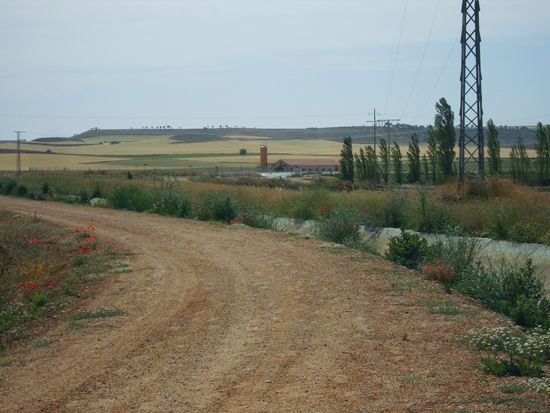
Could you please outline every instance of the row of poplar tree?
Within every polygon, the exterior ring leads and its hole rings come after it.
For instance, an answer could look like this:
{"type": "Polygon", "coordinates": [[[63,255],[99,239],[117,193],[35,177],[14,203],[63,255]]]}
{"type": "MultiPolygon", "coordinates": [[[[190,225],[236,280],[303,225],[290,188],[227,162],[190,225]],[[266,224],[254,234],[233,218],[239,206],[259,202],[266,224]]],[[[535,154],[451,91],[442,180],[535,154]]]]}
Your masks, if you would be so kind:
{"type": "MultiPolygon", "coordinates": [[[[384,139],[380,139],[377,153],[375,147],[369,144],[354,154],[351,137],[344,138],[340,162],[340,169],[343,180],[376,185],[382,181],[387,185],[390,178],[397,184],[407,183],[434,183],[443,182],[457,173],[455,161],[456,131],[454,124],[454,113],[445,98],[441,98],[437,103],[434,124],[427,127],[427,146],[426,153],[421,155],[418,136],[412,133],[406,155],[408,160],[406,172],[400,146],[396,142],[392,145],[384,139]]],[[[536,157],[535,164],[536,176],[532,170],[532,163],[520,138],[511,150],[508,172],[514,180],[526,183],[536,183],[542,185],[550,185],[550,126],[544,127],[540,121],[537,126],[536,157]]],[[[498,130],[493,121],[487,122],[487,172],[491,175],[501,175],[503,172],[500,143],[498,135],[498,130]]]]}

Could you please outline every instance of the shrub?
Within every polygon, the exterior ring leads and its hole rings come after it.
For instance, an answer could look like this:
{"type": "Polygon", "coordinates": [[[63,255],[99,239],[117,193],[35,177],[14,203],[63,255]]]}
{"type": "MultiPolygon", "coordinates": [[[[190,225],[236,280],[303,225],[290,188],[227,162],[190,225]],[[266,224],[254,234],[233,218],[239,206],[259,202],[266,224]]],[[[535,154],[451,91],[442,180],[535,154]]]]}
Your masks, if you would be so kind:
{"type": "Polygon", "coordinates": [[[84,189],[80,191],[79,196],[79,202],[83,204],[89,202],[90,198],[89,194],[87,190],[84,189]]]}
{"type": "Polygon", "coordinates": [[[395,228],[399,228],[405,225],[405,215],[404,213],[407,202],[407,198],[400,196],[392,196],[387,202],[384,206],[383,212],[384,214],[384,221],[383,226],[395,228]]]}
{"type": "Polygon", "coordinates": [[[266,229],[271,229],[273,225],[273,217],[261,212],[254,208],[250,207],[240,207],[238,211],[236,219],[235,218],[236,223],[241,223],[250,227],[266,229]]]}
{"type": "Polygon", "coordinates": [[[21,197],[25,197],[26,196],[28,192],[28,188],[25,185],[21,184],[17,187],[17,188],[16,192],[17,196],[21,197]]]}
{"type": "Polygon", "coordinates": [[[182,193],[172,189],[167,188],[157,191],[154,195],[154,203],[152,209],[153,212],[163,215],[182,217],[189,215],[191,208],[190,202],[186,199],[182,193]]]}
{"type": "Polygon", "coordinates": [[[228,223],[237,216],[237,210],[233,201],[229,194],[223,193],[208,193],[195,204],[195,214],[198,219],[204,221],[215,220],[228,223]]]}
{"type": "Polygon", "coordinates": [[[5,195],[10,195],[12,192],[17,186],[17,181],[16,181],[12,179],[4,179],[0,184],[1,193],[5,195]]]}
{"type": "Polygon", "coordinates": [[[427,279],[437,281],[442,283],[446,285],[451,283],[454,281],[455,273],[452,267],[448,264],[441,260],[437,260],[434,264],[429,263],[422,266],[422,273],[424,273],[427,279]]]}
{"type": "Polygon", "coordinates": [[[44,195],[52,195],[52,191],[48,183],[49,182],[44,182],[41,188],[43,196],[44,195]]]}
{"type": "Polygon", "coordinates": [[[509,239],[510,226],[512,225],[515,220],[514,211],[501,205],[493,205],[488,209],[490,221],[489,228],[489,234],[492,238],[497,239],[509,239]]]}
{"type": "Polygon", "coordinates": [[[531,224],[527,223],[517,223],[512,226],[508,232],[508,238],[512,241],[524,243],[535,243],[539,241],[542,237],[543,233],[542,228],[538,225],[531,224]]]}
{"type": "Polygon", "coordinates": [[[346,206],[339,206],[322,217],[317,228],[317,236],[324,240],[342,244],[350,244],[357,243],[360,239],[360,230],[363,220],[361,215],[357,209],[346,206]]]}
{"type": "Polygon", "coordinates": [[[128,180],[132,180],[133,179],[133,175],[129,170],[127,173],[127,178],[128,180]]]}
{"type": "Polygon", "coordinates": [[[500,281],[496,273],[488,271],[480,262],[476,262],[457,275],[457,280],[455,284],[456,290],[479,301],[489,308],[494,310],[498,309],[501,298],[500,290],[501,286],[500,281]]]}
{"type": "Polygon", "coordinates": [[[478,262],[459,274],[455,287],[460,292],[476,299],[492,310],[505,314],[514,320],[517,324],[527,327],[533,327],[539,325],[550,327],[550,302],[546,296],[543,283],[537,278],[531,259],[512,263],[503,259],[498,266],[486,268],[478,262]]]}
{"type": "Polygon", "coordinates": [[[133,211],[141,212],[152,209],[153,204],[153,198],[144,188],[136,185],[123,186],[125,187],[120,186],[113,189],[108,199],[111,206],[118,209],[125,209],[133,211]]]}
{"type": "Polygon", "coordinates": [[[441,260],[449,266],[450,266],[454,274],[460,274],[470,266],[477,261],[480,248],[480,244],[478,240],[467,236],[465,230],[460,227],[447,226],[444,230],[442,234],[438,234],[435,241],[431,247],[431,255],[437,260],[441,260]]]}
{"type": "Polygon", "coordinates": [[[103,191],[102,191],[100,183],[97,181],[95,183],[95,188],[91,195],[90,199],[99,198],[103,198],[103,191]]]}
{"type": "Polygon", "coordinates": [[[483,370],[487,373],[498,376],[517,376],[540,377],[543,373],[541,357],[535,359],[519,358],[515,358],[501,359],[493,357],[486,357],[481,359],[483,368],[483,370]]]}
{"type": "Polygon", "coordinates": [[[389,238],[388,247],[385,257],[390,260],[411,269],[418,269],[425,257],[429,255],[430,251],[427,241],[418,235],[401,230],[401,235],[392,237],[389,238]]]}
{"type": "Polygon", "coordinates": [[[430,200],[425,192],[419,192],[418,221],[416,225],[416,230],[423,232],[436,232],[448,225],[450,221],[449,214],[444,204],[430,200]]]}
{"type": "Polygon", "coordinates": [[[509,310],[505,307],[505,311],[516,324],[530,328],[538,326],[550,327],[550,319],[548,315],[537,301],[520,296],[515,303],[509,310]]]}

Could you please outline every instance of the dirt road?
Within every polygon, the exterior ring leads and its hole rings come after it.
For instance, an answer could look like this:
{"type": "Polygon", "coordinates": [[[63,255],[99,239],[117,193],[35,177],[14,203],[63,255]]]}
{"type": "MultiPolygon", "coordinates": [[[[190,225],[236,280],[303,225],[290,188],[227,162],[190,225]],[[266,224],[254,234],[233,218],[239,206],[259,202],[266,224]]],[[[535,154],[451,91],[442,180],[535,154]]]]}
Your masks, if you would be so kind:
{"type": "Polygon", "coordinates": [[[130,258],[134,271],[112,276],[95,297],[83,303],[83,308],[122,308],[127,314],[97,327],[72,331],[62,319],[47,335],[55,340],[42,348],[31,342],[2,357],[3,382],[0,386],[0,410],[4,412],[236,412],[527,411],[548,411],[548,399],[534,394],[519,396],[503,394],[495,385],[503,381],[483,374],[478,367],[480,354],[458,345],[456,335],[481,325],[503,324],[497,317],[456,296],[445,295],[438,286],[379,259],[325,250],[324,243],[277,233],[133,213],[0,197],[0,207],[42,217],[65,226],[95,224],[98,236],[136,254],[130,258]],[[451,316],[430,313],[427,300],[449,300],[463,307],[463,315],[451,316]]]}

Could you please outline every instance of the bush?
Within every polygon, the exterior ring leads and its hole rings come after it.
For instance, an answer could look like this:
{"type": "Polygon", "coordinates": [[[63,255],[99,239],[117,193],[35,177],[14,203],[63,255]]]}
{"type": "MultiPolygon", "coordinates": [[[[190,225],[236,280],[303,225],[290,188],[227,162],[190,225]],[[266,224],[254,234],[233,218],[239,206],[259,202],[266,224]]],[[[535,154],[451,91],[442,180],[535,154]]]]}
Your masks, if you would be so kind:
{"type": "Polygon", "coordinates": [[[149,210],[153,207],[153,198],[144,188],[136,185],[131,185],[123,187],[115,187],[108,198],[109,204],[113,207],[119,209],[128,209],[126,210],[141,212],[149,210]]]}
{"type": "Polygon", "coordinates": [[[356,243],[360,240],[360,230],[363,219],[358,210],[354,208],[346,206],[339,206],[330,212],[324,215],[319,222],[317,230],[317,236],[321,239],[337,243],[350,245],[356,243]]]}
{"type": "Polygon", "coordinates": [[[90,199],[99,198],[103,198],[103,191],[102,191],[100,183],[97,181],[95,183],[95,188],[91,195],[90,199]]]}
{"type": "Polygon", "coordinates": [[[418,211],[419,215],[416,227],[417,230],[423,232],[436,232],[442,229],[449,224],[450,221],[449,214],[444,204],[430,200],[425,192],[419,192],[419,205],[418,211]]]}
{"type": "Polygon", "coordinates": [[[79,202],[83,204],[89,202],[90,198],[89,194],[87,190],[84,189],[80,191],[79,196],[79,202]]]}
{"type": "Polygon", "coordinates": [[[505,310],[516,324],[529,328],[533,328],[537,326],[542,326],[546,328],[550,328],[550,319],[548,313],[541,307],[537,301],[520,296],[515,303],[509,310],[506,307],[505,310]]]}
{"type": "Polygon", "coordinates": [[[467,237],[465,230],[460,227],[455,227],[449,226],[444,229],[443,233],[436,236],[436,240],[431,247],[431,254],[435,260],[441,260],[449,266],[450,266],[454,274],[460,274],[477,261],[480,248],[479,241],[474,238],[467,237]]]}
{"type": "Polygon", "coordinates": [[[488,209],[490,221],[489,228],[489,234],[492,238],[497,239],[509,239],[510,227],[515,221],[515,211],[512,210],[501,205],[494,205],[488,209]]]}
{"type": "Polygon", "coordinates": [[[197,202],[195,208],[195,214],[198,219],[204,221],[215,220],[228,223],[237,216],[237,210],[229,194],[223,193],[209,193],[197,202]]]}
{"type": "Polygon", "coordinates": [[[426,240],[417,234],[406,232],[402,228],[400,236],[389,237],[388,250],[385,255],[386,258],[392,261],[411,269],[418,269],[424,260],[430,253],[430,248],[426,240]]]}
{"type": "Polygon", "coordinates": [[[455,276],[455,273],[452,267],[448,264],[441,260],[437,260],[434,264],[429,263],[422,266],[422,272],[426,277],[427,279],[437,281],[447,285],[451,284],[454,280],[455,276]]]}
{"type": "Polygon", "coordinates": [[[5,195],[10,195],[12,192],[17,186],[17,181],[16,181],[12,179],[4,179],[0,184],[0,189],[2,194],[5,195]]]}
{"type": "Polygon", "coordinates": [[[476,299],[492,310],[505,314],[514,320],[517,324],[527,327],[534,327],[538,325],[550,327],[550,302],[546,296],[543,283],[537,277],[531,260],[527,259],[523,261],[511,263],[503,259],[498,266],[486,268],[478,262],[459,274],[455,287],[460,292],[476,299]]]}
{"type": "Polygon", "coordinates": [[[508,238],[512,241],[523,243],[535,243],[539,241],[542,237],[543,233],[542,229],[539,225],[535,225],[526,223],[517,223],[512,226],[508,232],[508,238]]]}
{"type": "Polygon", "coordinates": [[[24,197],[26,196],[28,192],[28,188],[25,185],[21,184],[17,187],[16,194],[16,195],[20,197],[24,197]]]}
{"type": "Polygon", "coordinates": [[[52,195],[52,192],[50,187],[48,183],[46,182],[44,182],[41,189],[42,189],[42,194],[45,195],[52,195]]]}
{"type": "Polygon", "coordinates": [[[407,202],[407,198],[400,196],[392,196],[387,202],[384,206],[383,212],[384,214],[384,219],[383,226],[388,227],[395,228],[399,228],[404,226],[405,222],[405,215],[404,213],[407,202]]]}
{"type": "Polygon", "coordinates": [[[539,357],[535,359],[521,358],[515,358],[501,359],[493,357],[486,357],[481,360],[482,362],[483,370],[487,373],[498,376],[517,376],[540,377],[543,373],[542,365],[543,363],[541,358],[539,357]]]}
{"type": "Polygon", "coordinates": [[[250,207],[240,207],[238,211],[235,223],[241,223],[248,226],[256,228],[267,229],[271,229],[273,225],[273,217],[255,209],[250,207]]]}
{"type": "Polygon", "coordinates": [[[161,189],[154,194],[155,199],[153,204],[152,211],[159,214],[180,217],[185,217],[190,213],[191,207],[190,202],[184,197],[182,193],[171,189],[161,189]]]}

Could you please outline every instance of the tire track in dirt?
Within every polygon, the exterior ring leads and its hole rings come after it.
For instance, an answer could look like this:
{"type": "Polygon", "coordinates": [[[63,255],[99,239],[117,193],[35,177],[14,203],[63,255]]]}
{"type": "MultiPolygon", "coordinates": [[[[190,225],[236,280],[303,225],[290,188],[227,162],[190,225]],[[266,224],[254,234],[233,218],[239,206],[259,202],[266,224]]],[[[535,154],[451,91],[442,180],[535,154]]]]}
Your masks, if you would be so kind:
{"type": "Polygon", "coordinates": [[[384,261],[320,251],[321,243],[266,231],[234,227],[104,209],[97,209],[0,197],[0,207],[28,214],[34,213],[65,226],[95,224],[99,236],[135,253],[131,260],[135,272],[114,276],[96,297],[83,303],[84,308],[119,307],[128,312],[115,327],[70,332],[62,322],[51,332],[58,340],[48,348],[33,348],[30,343],[9,357],[13,366],[5,368],[5,381],[0,390],[3,411],[88,412],[270,412],[457,411],[460,406],[477,411],[546,411],[549,400],[534,395],[527,401],[520,399],[494,407],[495,397],[501,397],[493,379],[478,371],[479,353],[458,346],[455,336],[473,327],[503,323],[496,316],[460,298],[446,296],[439,288],[384,261]],[[420,302],[425,299],[451,299],[478,314],[474,317],[452,317],[430,314],[420,302]],[[407,374],[422,377],[416,384],[405,383],[407,374]]]}

